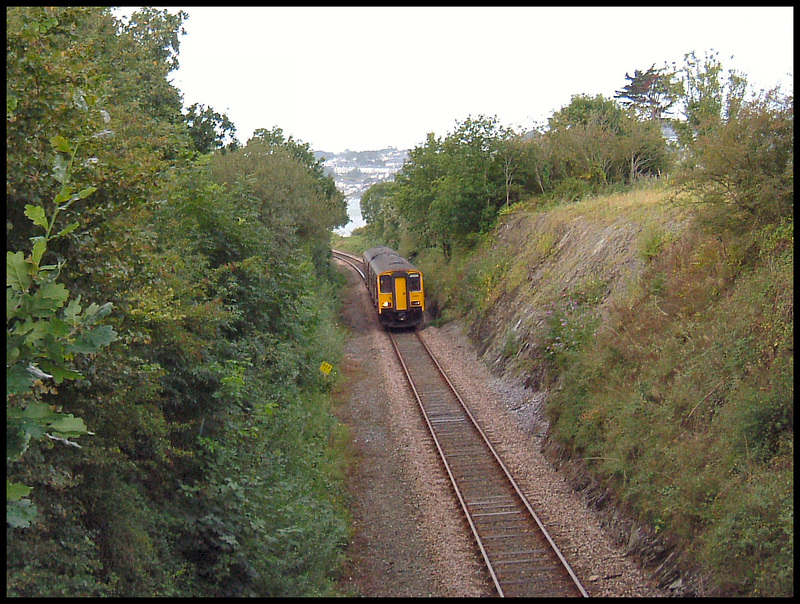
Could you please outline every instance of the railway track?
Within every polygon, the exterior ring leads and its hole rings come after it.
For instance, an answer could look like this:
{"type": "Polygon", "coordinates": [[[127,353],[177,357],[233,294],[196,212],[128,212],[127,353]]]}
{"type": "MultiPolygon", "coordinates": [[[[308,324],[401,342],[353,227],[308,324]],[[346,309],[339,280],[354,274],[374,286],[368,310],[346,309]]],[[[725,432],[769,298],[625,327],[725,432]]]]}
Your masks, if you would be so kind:
{"type": "MultiPolygon", "coordinates": [[[[498,595],[516,597],[589,597],[586,591],[442,368],[416,331],[388,333],[450,480],[451,484],[498,595]]],[[[360,258],[334,251],[334,256],[346,262],[362,274],[360,258]]]]}
{"type": "Polygon", "coordinates": [[[587,593],[473,416],[442,369],[416,331],[389,334],[432,436],[498,595],[518,597],[589,597],[587,593]]]}
{"type": "Polygon", "coordinates": [[[367,280],[363,269],[363,261],[359,257],[343,252],[333,250],[332,255],[336,258],[345,262],[358,272],[362,280],[367,280]]]}

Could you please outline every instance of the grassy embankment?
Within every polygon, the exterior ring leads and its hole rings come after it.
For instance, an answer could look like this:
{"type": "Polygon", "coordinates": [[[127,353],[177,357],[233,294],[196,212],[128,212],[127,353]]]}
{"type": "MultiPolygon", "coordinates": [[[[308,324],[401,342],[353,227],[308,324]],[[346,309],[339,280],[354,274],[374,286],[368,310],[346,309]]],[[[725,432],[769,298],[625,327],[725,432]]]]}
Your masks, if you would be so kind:
{"type": "MultiPolygon", "coordinates": [[[[628,192],[588,198],[574,204],[545,207],[523,202],[503,215],[494,231],[478,248],[446,263],[434,252],[422,253],[414,260],[425,271],[430,305],[439,315],[438,322],[463,317],[477,346],[494,369],[520,378],[533,389],[546,391],[551,436],[610,490],[611,496],[637,520],[659,534],[685,567],[694,570],[708,594],[790,595],[793,589],[793,223],[739,235],[728,234],[699,218],[689,199],[679,200],[669,188],[659,184],[628,192]]],[[[343,244],[357,252],[368,245],[356,235],[343,244]]]]}

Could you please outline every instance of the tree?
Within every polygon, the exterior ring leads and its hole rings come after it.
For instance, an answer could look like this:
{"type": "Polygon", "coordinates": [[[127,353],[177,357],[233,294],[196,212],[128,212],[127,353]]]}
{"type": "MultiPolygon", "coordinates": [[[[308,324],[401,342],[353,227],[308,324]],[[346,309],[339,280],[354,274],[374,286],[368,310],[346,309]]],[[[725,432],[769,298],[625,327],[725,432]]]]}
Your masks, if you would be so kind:
{"type": "Polygon", "coordinates": [[[537,168],[536,172],[546,172],[553,191],[559,197],[575,199],[613,182],[630,182],[643,175],[657,174],[669,164],[659,123],[641,121],[631,112],[626,111],[613,100],[601,96],[574,95],[570,104],[557,111],[549,121],[549,129],[535,140],[537,151],[533,157],[539,165],[546,158],[544,166],[537,168]]]}
{"type": "Polygon", "coordinates": [[[550,131],[563,130],[575,125],[587,126],[591,123],[615,133],[619,131],[625,115],[624,110],[612,99],[607,99],[601,94],[593,97],[585,94],[572,95],[570,103],[554,113],[552,117],[548,119],[548,126],[550,131]]]}
{"type": "MultiPolygon", "coordinates": [[[[59,214],[73,203],[91,195],[96,189],[91,186],[76,192],[69,179],[70,171],[78,148],[64,138],[55,138],[52,143],[58,150],[70,155],[68,162],[57,156],[55,172],[62,185],[49,218],[43,206],[26,205],[25,213],[35,226],[46,232],[34,238],[31,253],[26,256],[20,251],[7,253],[7,460],[12,463],[20,460],[32,442],[45,438],[80,447],[69,439],[89,433],[82,419],[61,411],[61,407],[43,402],[44,394],[57,393],[57,387],[66,379],[72,380],[83,377],[71,364],[76,355],[93,354],[117,339],[117,335],[110,326],[99,324],[111,311],[112,304],[81,306],[81,295],[69,301],[70,292],[59,280],[61,264],[43,264],[50,243],[57,238],[65,236],[79,228],[77,222],[54,231],[59,214]]],[[[13,483],[7,479],[7,521],[13,528],[28,527],[35,517],[36,507],[26,497],[34,489],[19,483],[13,483]]]]}
{"type": "Polygon", "coordinates": [[[382,181],[370,187],[362,196],[360,200],[361,215],[369,227],[370,231],[380,236],[390,245],[397,245],[400,226],[394,200],[397,184],[393,181],[382,181]]]}
{"type": "Polygon", "coordinates": [[[403,230],[408,234],[413,242],[421,247],[429,247],[435,244],[431,236],[431,207],[435,198],[435,184],[444,174],[442,142],[432,133],[428,133],[425,143],[410,150],[409,155],[403,167],[395,176],[396,189],[395,194],[396,206],[404,222],[403,230]]]}
{"type": "Polygon", "coordinates": [[[255,129],[252,142],[260,142],[268,154],[270,149],[285,149],[291,157],[310,170],[315,179],[319,191],[328,201],[330,213],[326,215],[326,220],[331,220],[331,229],[346,225],[349,220],[346,203],[343,194],[337,189],[334,179],[326,174],[322,161],[316,158],[308,143],[296,140],[291,134],[287,139],[282,129],[277,126],[270,130],[264,129],[255,129]]]}
{"type": "Polygon", "coordinates": [[[73,169],[74,179],[84,182],[97,182],[97,169],[83,169],[84,162],[92,156],[90,137],[103,131],[105,118],[109,115],[103,99],[102,70],[99,65],[88,60],[96,51],[95,38],[86,34],[86,22],[102,19],[100,9],[85,7],[8,7],[7,12],[7,147],[6,172],[7,250],[19,250],[26,245],[37,229],[24,214],[26,204],[39,205],[59,194],[60,184],[51,174],[55,154],[50,141],[57,136],[85,140],[73,169]]]}
{"type": "Polygon", "coordinates": [[[542,195],[552,190],[554,174],[553,154],[554,149],[546,132],[541,129],[535,129],[519,139],[518,145],[521,156],[520,160],[521,166],[519,177],[523,190],[536,194],[542,195]]]}
{"type": "Polygon", "coordinates": [[[166,77],[176,65],[182,15],[147,8],[120,24],[109,9],[93,7],[10,7],[7,11],[7,416],[8,466],[7,594],[12,595],[222,595],[235,588],[251,595],[322,592],[344,532],[336,510],[326,458],[333,427],[326,414],[325,384],[316,368],[336,354],[331,286],[319,275],[330,266],[311,254],[329,247],[330,227],[347,219],[342,196],[320,170],[302,161],[305,145],[252,143],[249,165],[238,152],[197,155],[181,106],[181,96],[166,77]],[[35,529],[21,529],[30,519],[33,500],[39,510],[35,529]],[[230,166],[230,188],[213,179],[230,166]],[[300,514],[285,502],[306,501],[300,514]]]}
{"type": "Polygon", "coordinates": [[[684,65],[676,72],[679,79],[678,86],[684,121],[676,123],[680,142],[688,146],[697,135],[710,131],[726,120],[734,118],[745,97],[748,88],[746,77],[734,70],[729,70],[726,78],[717,52],[706,52],[701,59],[693,51],[684,55],[684,65]]]}
{"type": "Polygon", "coordinates": [[[500,125],[496,117],[479,116],[475,118],[468,116],[443,142],[443,153],[445,172],[444,178],[437,184],[438,193],[446,200],[442,206],[449,209],[443,213],[453,215],[442,224],[442,233],[456,240],[464,240],[466,236],[482,231],[493,224],[497,212],[506,200],[504,164],[500,143],[510,138],[514,133],[500,125]]]}
{"type": "MultiPolygon", "coordinates": [[[[305,143],[299,143],[291,137],[285,140],[279,128],[270,132],[259,129],[243,148],[214,158],[209,167],[216,182],[225,186],[230,194],[248,200],[256,220],[273,225],[273,237],[290,248],[301,242],[310,247],[315,266],[327,265],[323,260],[329,246],[331,233],[334,228],[344,225],[348,220],[344,196],[336,187],[332,178],[324,173],[321,165],[305,143]]],[[[227,243],[222,241],[218,250],[220,257],[226,256],[227,243]]]]}
{"type": "Polygon", "coordinates": [[[670,110],[678,100],[678,92],[675,85],[673,73],[666,71],[666,66],[658,69],[653,65],[645,71],[635,70],[632,77],[626,72],[625,77],[629,83],[623,88],[615,93],[615,98],[623,99],[623,105],[632,109],[639,117],[659,122],[670,110]]]}
{"type": "Polygon", "coordinates": [[[502,165],[504,179],[505,197],[505,206],[509,206],[512,202],[512,200],[518,197],[521,190],[520,178],[524,170],[524,164],[529,146],[521,136],[517,136],[510,132],[510,138],[500,141],[497,152],[502,165]]]}
{"type": "Polygon", "coordinates": [[[734,119],[729,119],[715,127],[700,132],[691,147],[695,161],[686,165],[678,181],[682,187],[693,192],[730,225],[749,228],[786,219],[791,220],[793,209],[793,95],[783,95],[777,88],[741,104],[734,119]]]}
{"type": "Polygon", "coordinates": [[[234,149],[239,148],[239,143],[235,136],[236,128],[225,113],[221,115],[211,108],[194,102],[187,110],[185,117],[189,130],[189,134],[198,153],[205,154],[217,149],[229,148],[234,149]]]}

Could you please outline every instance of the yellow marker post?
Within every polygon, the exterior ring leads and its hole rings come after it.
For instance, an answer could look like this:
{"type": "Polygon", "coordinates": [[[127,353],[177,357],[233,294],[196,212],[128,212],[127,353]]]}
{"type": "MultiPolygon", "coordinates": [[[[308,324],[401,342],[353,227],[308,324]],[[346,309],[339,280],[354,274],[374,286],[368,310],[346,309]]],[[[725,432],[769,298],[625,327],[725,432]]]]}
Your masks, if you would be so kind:
{"type": "Polygon", "coordinates": [[[320,371],[326,375],[329,375],[332,369],[332,365],[327,362],[322,362],[321,366],[320,367],[320,371]]]}

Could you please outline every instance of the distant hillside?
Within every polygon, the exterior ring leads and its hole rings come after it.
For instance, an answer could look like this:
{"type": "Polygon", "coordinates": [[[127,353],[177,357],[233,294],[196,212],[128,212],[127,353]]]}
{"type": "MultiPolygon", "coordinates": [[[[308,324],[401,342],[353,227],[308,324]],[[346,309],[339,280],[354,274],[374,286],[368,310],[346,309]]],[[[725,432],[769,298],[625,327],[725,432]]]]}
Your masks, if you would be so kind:
{"type": "Polygon", "coordinates": [[[346,196],[350,222],[343,228],[336,231],[341,235],[347,236],[355,229],[365,225],[360,210],[360,202],[362,194],[373,185],[386,180],[392,180],[395,174],[402,166],[408,156],[408,152],[390,147],[382,150],[357,151],[347,150],[341,153],[314,151],[315,157],[323,163],[326,173],[334,178],[337,186],[346,196]]]}

